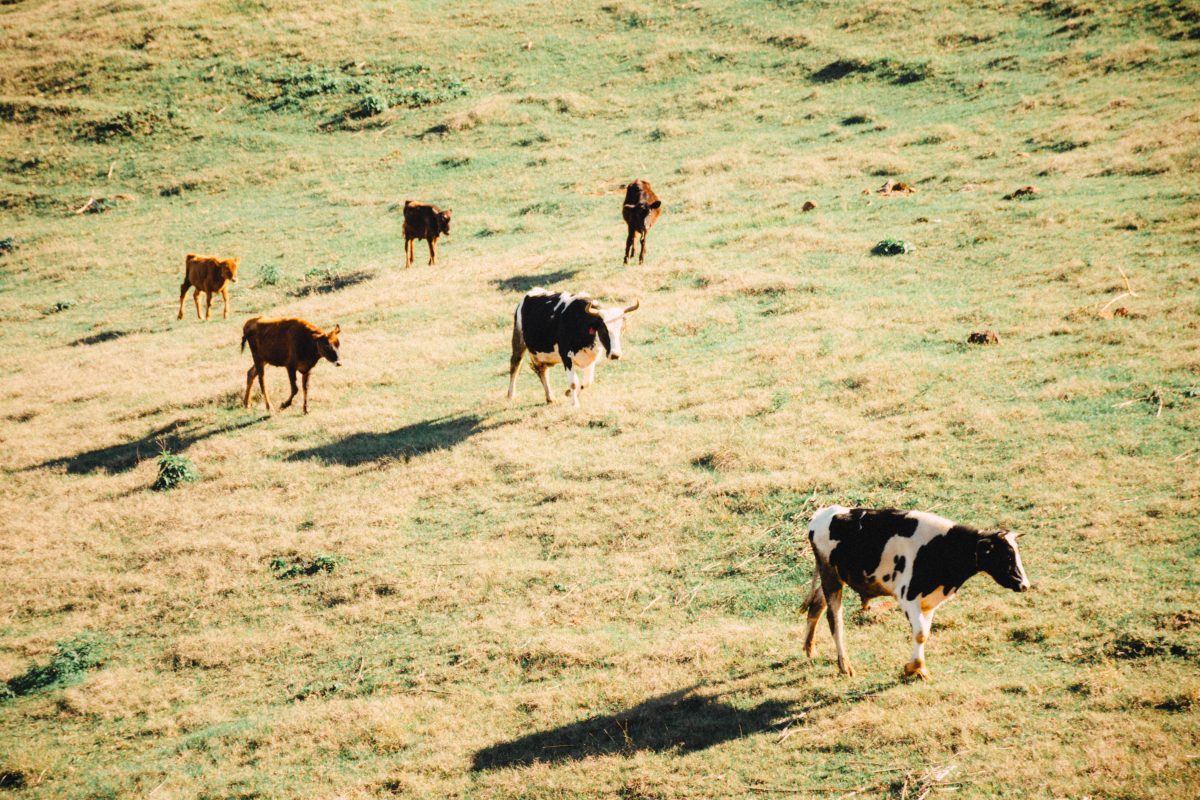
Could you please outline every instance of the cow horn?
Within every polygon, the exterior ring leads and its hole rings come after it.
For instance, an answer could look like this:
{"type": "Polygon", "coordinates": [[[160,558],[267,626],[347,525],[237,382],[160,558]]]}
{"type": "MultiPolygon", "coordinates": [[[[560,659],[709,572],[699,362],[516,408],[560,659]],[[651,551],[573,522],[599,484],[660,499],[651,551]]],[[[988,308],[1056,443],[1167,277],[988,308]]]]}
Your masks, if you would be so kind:
{"type": "Polygon", "coordinates": [[[593,301],[589,301],[586,307],[585,311],[590,314],[599,315],[601,314],[601,310],[593,301]]]}
{"type": "Polygon", "coordinates": [[[637,310],[640,306],[640,299],[637,299],[633,304],[629,306],[624,309],[623,314],[627,314],[637,310]]]}

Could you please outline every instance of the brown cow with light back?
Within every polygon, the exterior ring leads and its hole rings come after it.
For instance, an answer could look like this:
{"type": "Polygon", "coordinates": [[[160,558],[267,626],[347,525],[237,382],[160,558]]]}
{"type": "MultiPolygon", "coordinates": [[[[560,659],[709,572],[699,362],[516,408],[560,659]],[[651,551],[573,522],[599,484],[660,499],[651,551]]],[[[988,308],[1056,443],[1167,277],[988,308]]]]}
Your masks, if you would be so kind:
{"type": "Polygon", "coordinates": [[[193,296],[196,308],[197,318],[207,322],[211,317],[211,309],[214,293],[219,293],[224,301],[224,318],[229,319],[229,303],[228,284],[237,282],[238,258],[225,259],[188,253],[185,258],[185,276],[181,289],[178,319],[183,319],[183,307],[188,289],[194,287],[195,291],[193,296]],[[206,292],[206,311],[202,317],[200,310],[199,293],[206,292]]]}
{"type": "Polygon", "coordinates": [[[280,406],[281,410],[288,408],[297,393],[296,373],[300,372],[302,376],[304,414],[308,414],[308,396],[309,374],[322,357],[341,367],[339,352],[340,324],[326,332],[299,318],[268,318],[255,317],[246,321],[243,328],[242,351],[249,342],[254,363],[248,372],[244,402],[246,408],[250,408],[250,398],[255,377],[259,378],[259,383],[267,410],[272,411],[265,384],[264,374],[266,365],[281,366],[287,368],[291,391],[290,397],[280,406]]]}
{"type": "Polygon", "coordinates": [[[411,267],[414,257],[414,244],[416,239],[427,239],[430,255],[429,265],[436,265],[436,247],[438,236],[450,234],[451,209],[442,210],[434,205],[406,199],[403,211],[404,216],[403,233],[405,238],[406,268],[411,267]]]}

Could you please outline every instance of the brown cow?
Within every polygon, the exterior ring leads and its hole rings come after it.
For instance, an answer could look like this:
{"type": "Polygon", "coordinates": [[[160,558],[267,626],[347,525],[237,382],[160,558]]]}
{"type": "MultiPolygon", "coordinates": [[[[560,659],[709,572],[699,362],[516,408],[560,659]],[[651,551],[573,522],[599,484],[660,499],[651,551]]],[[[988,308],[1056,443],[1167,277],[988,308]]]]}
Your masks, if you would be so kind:
{"type": "Polygon", "coordinates": [[[282,366],[287,368],[292,394],[280,407],[285,410],[292,402],[297,393],[296,374],[298,370],[302,375],[304,414],[308,413],[308,394],[309,374],[322,357],[341,367],[338,350],[339,344],[340,324],[326,333],[304,320],[297,318],[281,318],[269,319],[255,317],[246,321],[243,328],[242,351],[249,342],[254,363],[248,372],[244,407],[249,408],[253,382],[257,375],[267,410],[272,411],[264,380],[265,365],[282,366]]]}
{"type": "Polygon", "coordinates": [[[628,263],[633,254],[635,232],[640,234],[640,247],[639,264],[644,262],[646,238],[649,229],[655,224],[661,213],[661,202],[650,186],[648,182],[638,179],[627,186],[622,215],[628,227],[628,234],[625,249],[624,264],[628,263]]]}
{"type": "Polygon", "coordinates": [[[197,318],[206,321],[211,318],[211,307],[214,293],[219,293],[224,301],[224,318],[229,319],[229,304],[228,283],[237,281],[238,258],[225,259],[188,253],[185,258],[185,277],[181,287],[180,303],[178,319],[183,319],[183,306],[189,286],[196,288],[193,297],[195,302],[197,318]],[[199,295],[202,291],[206,293],[206,314],[201,318],[199,295]]]}
{"type": "Polygon", "coordinates": [[[436,265],[436,242],[441,234],[450,235],[451,209],[443,211],[436,206],[407,199],[404,206],[404,219],[403,232],[405,237],[406,261],[406,268],[411,267],[414,257],[414,240],[419,239],[427,239],[430,253],[429,265],[436,265]]]}

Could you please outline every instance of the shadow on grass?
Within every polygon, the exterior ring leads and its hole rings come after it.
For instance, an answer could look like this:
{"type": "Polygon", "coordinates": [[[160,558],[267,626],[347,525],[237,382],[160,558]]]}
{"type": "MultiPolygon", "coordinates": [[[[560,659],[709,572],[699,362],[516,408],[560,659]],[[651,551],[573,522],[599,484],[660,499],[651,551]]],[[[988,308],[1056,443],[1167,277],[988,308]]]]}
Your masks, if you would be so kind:
{"type": "Polygon", "coordinates": [[[227,433],[259,423],[262,417],[228,424],[209,425],[197,424],[197,420],[175,420],[150,432],[137,440],[81,452],[74,455],[50,460],[33,466],[28,469],[55,468],[65,467],[68,474],[87,474],[98,471],[114,474],[128,471],[145,459],[155,457],[163,447],[172,452],[179,453],[199,441],[218,434],[227,433]]]}
{"type": "Polygon", "coordinates": [[[578,274],[578,270],[560,270],[541,274],[518,275],[492,281],[498,290],[507,291],[527,292],[536,286],[543,286],[567,280],[578,274]]]}
{"type": "MultiPolygon", "coordinates": [[[[779,728],[795,718],[791,716],[801,709],[797,703],[778,700],[766,700],[750,708],[738,708],[722,700],[720,695],[708,696],[695,694],[699,685],[651,698],[634,707],[615,714],[596,716],[551,730],[532,734],[485,748],[474,753],[472,769],[476,771],[528,766],[538,762],[553,763],[613,754],[632,754],[639,751],[672,751],[681,755],[706,749],[727,741],[779,728]]],[[[808,706],[808,710],[840,702],[857,702],[897,684],[887,683],[808,706]]]]}
{"type": "Polygon", "coordinates": [[[86,346],[115,340],[129,335],[135,331],[121,330],[107,330],[88,336],[80,338],[70,343],[70,346],[86,346]]]}
{"type": "Polygon", "coordinates": [[[290,294],[296,297],[302,297],[314,294],[326,294],[341,290],[367,281],[375,277],[374,273],[367,271],[357,271],[349,273],[340,273],[332,272],[311,277],[307,277],[304,282],[292,290],[290,294]]]}
{"type": "Polygon", "coordinates": [[[392,459],[405,461],[432,451],[451,449],[477,433],[512,422],[504,422],[487,425],[484,418],[475,414],[459,414],[409,424],[389,432],[357,433],[331,443],[299,451],[288,457],[288,461],[311,460],[353,467],[368,463],[392,459]]]}

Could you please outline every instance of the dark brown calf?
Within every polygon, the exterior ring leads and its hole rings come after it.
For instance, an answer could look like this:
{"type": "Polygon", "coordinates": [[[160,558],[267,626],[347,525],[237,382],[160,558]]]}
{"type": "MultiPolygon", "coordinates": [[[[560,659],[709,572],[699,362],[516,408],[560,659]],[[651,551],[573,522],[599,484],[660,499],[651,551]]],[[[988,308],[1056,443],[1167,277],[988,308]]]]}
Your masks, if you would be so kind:
{"type": "Polygon", "coordinates": [[[406,268],[411,267],[414,257],[414,243],[416,239],[427,239],[430,253],[429,265],[436,265],[436,241],[441,234],[449,235],[450,229],[451,209],[443,211],[434,205],[407,200],[404,207],[404,220],[403,231],[405,239],[406,261],[406,268]]]}
{"type": "Polygon", "coordinates": [[[639,264],[644,262],[646,238],[649,229],[655,224],[661,213],[661,202],[648,183],[639,179],[628,185],[624,202],[622,216],[628,227],[628,233],[625,248],[624,262],[626,265],[633,254],[635,234],[640,234],[640,245],[639,264]]]}
{"type": "Polygon", "coordinates": [[[339,344],[340,324],[326,333],[304,320],[296,318],[265,319],[259,316],[246,321],[243,329],[242,350],[249,343],[254,362],[247,374],[247,379],[244,406],[249,409],[253,381],[257,376],[268,412],[271,408],[264,380],[265,365],[286,366],[292,394],[279,408],[286,409],[292,402],[297,393],[296,372],[302,375],[304,414],[308,413],[308,394],[309,374],[322,357],[341,367],[338,350],[339,344]]]}
{"type": "Polygon", "coordinates": [[[188,253],[185,258],[185,276],[181,289],[178,319],[183,319],[183,307],[188,289],[194,287],[195,291],[193,295],[198,319],[206,321],[211,318],[211,307],[214,293],[219,293],[224,301],[224,318],[229,318],[229,306],[228,283],[237,281],[238,258],[222,259],[188,253]],[[206,310],[203,318],[200,311],[199,295],[202,291],[206,293],[206,310]]]}

